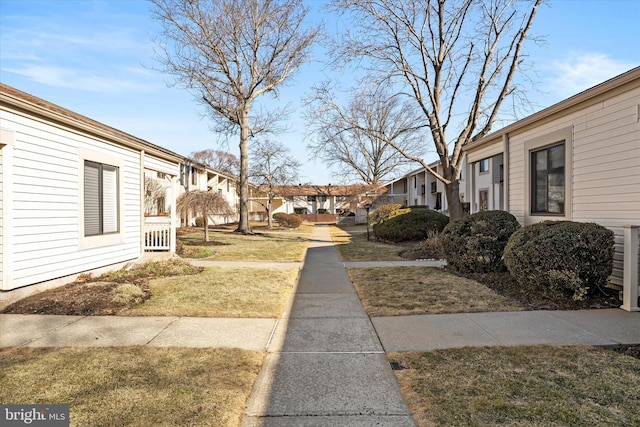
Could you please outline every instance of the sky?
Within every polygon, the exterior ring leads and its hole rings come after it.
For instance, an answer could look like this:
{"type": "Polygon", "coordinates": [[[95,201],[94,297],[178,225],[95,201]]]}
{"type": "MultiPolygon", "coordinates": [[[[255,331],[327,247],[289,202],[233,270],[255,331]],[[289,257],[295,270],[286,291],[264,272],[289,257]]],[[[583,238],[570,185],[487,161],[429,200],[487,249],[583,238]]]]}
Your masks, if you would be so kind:
{"type": "MultiPolygon", "coordinates": [[[[185,156],[192,152],[209,148],[239,154],[237,139],[228,139],[215,134],[202,106],[196,103],[189,92],[170,85],[171,77],[157,70],[160,66],[154,59],[152,36],[159,34],[159,24],[151,18],[150,3],[143,0],[0,0],[0,81],[18,89],[185,156]]],[[[535,112],[640,65],[640,0],[552,0],[538,11],[530,34],[546,38],[544,45],[526,44],[525,53],[533,68],[530,76],[537,84],[527,92],[535,112]]],[[[314,59],[303,66],[290,82],[280,90],[280,100],[268,100],[281,106],[288,103],[292,111],[288,123],[288,131],[274,137],[290,149],[290,154],[303,162],[299,179],[301,183],[321,185],[342,183],[327,166],[311,157],[306,147],[309,141],[305,138],[302,101],[313,85],[329,77],[348,80],[348,76],[336,75],[322,62],[323,52],[319,46],[314,51],[314,59]]],[[[312,18],[330,24],[332,17],[320,12],[321,0],[304,0],[313,10],[312,18]]]]}

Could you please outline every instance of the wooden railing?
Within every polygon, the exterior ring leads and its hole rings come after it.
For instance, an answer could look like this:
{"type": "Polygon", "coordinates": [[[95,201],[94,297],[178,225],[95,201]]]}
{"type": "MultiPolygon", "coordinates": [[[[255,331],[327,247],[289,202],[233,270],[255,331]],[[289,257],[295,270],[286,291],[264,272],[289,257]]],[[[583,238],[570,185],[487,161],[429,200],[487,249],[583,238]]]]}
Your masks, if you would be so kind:
{"type": "Polygon", "coordinates": [[[144,251],[169,251],[171,248],[171,221],[169,217],[146,217],[144,225],[144,251]]]}

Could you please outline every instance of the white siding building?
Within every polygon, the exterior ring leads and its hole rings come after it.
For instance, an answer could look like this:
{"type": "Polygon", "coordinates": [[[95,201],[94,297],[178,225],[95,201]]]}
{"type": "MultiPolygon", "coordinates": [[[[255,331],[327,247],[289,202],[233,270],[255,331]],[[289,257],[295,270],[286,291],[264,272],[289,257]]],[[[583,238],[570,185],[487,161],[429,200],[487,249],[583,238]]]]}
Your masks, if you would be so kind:
{"type": "Polygon", "coordinates": [[[150,244],[161,242],[164,250],[171,251],[175,248],[175,215],[169,215],[152,239],[146,229],[143,207],[145,170],[165,175],[172,199],[176,189],[180,165],[184,157],[7,86],[0,85],[0,300],[13,300],[32,292],[72,281],[79,274],[117,268],[128,262],[139,259],[150,244]]]}
{"type": "MultiPolygon", "coordinates": [[[[430,209],[447,214],[448,208],[444,184],[438,180],[429,172],[424,167],[409,173],[386,184],[385,183],[386,191],[379,199],[378,203],[400,204],[407,207],[414,206],[424,206],[430,209]]],[[[460,182],[460,199],[465,203],[464,182],[464,161],[463,164],[463,172],[460,182]]],[[[428,166],[438,173],[442,174],[442,169],[439,162],[434,162],[428,166]]]]}

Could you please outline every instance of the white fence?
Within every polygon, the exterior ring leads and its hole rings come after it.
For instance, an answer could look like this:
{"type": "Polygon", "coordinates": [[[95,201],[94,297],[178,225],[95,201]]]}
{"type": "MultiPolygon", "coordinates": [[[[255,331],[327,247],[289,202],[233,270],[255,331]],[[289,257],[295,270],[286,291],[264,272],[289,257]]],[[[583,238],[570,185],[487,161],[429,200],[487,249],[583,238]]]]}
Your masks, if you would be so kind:
{"type": "Polygon", "coordinates": [[[169,251],[171,248],[171,222],[169,217],[150,217],[145,218],[144,231],[144,251],[169,251]]]}
{"type": "Polygon", "coordinates": [[[640,250],[640,238],[639,234],[640,226],[624,226],[624,266],[623,289],[623,304],[621,308],[628,311],[640,311],[639,302],[640,285],[639,280],[640,258],[639,254],[640,250]]]}

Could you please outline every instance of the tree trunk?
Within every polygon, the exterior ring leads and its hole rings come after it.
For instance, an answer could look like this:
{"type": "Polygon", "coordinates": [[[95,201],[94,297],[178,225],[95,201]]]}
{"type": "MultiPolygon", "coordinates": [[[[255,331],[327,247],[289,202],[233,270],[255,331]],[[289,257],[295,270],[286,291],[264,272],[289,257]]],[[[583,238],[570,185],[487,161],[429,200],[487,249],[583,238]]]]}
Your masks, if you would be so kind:
{"type": "Polygon", "coordinates": [[[273,227],[272,223],[271,210],[272,203],[272,199],[271,195],[268,195],[267,206],[266,205],[267,219],[267,228],[271,229],[273,227]]]}
{"type": "Polygon", "coordinates": [[[208,215],[206,209],[203,209],[203,220],[204,232],[204,236],[205,242],[209,242],[210,241],[209,234],[208,219],[208,215]]]}
{"type": "Polygon", "coordinates": [[[452,182],[449,184],[445,184],[445,193],[446,193],[448,209],[450,221],[454,221],[462,218],[464,214],[461,200],[460,199],[459,180],[455,179],[455,175],[452,170],[444,176],[452,182]]]}
{"type": "Polygon", "coordinates": [[[248,163],[248,159],[249,155],[248,150],[249,126],[248,113],[248,108],[245,108],[242,112],[240,123],[240,201],[240,211],[238,229],[235,231],[243,233],[250,234],[251,230],[249,218],[249,200],[248,177],[249,172],[248,163]]]}

